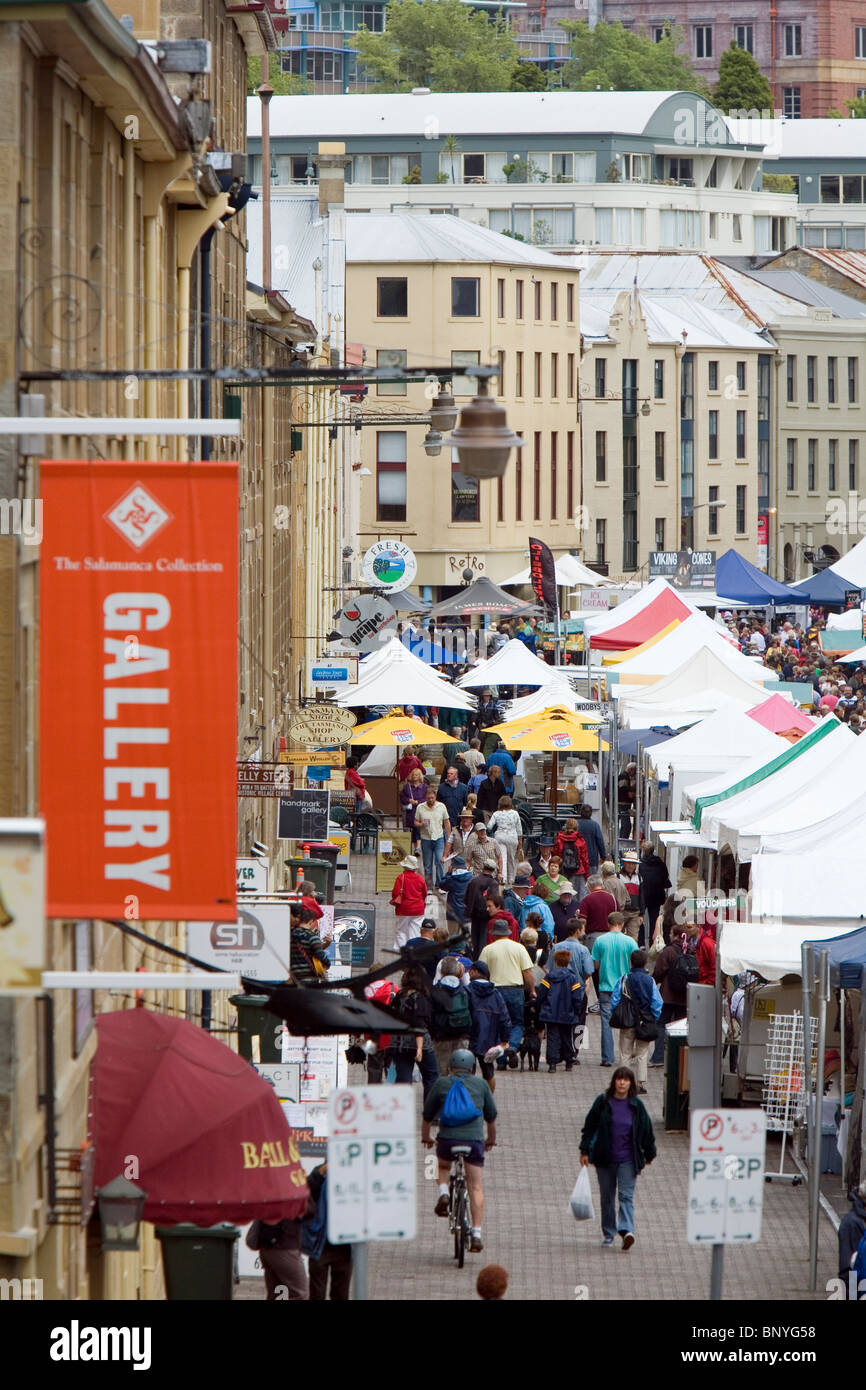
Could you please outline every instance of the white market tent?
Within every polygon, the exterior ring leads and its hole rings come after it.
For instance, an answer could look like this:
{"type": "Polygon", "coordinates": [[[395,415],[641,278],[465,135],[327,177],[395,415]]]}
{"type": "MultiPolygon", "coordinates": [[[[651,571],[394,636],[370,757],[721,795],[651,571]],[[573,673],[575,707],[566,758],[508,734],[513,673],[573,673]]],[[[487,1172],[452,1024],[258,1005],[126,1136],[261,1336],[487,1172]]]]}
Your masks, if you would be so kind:
{"type": "Polygon", "coordinates": [[[866,588],[866,537],[864,537],[849,551],[829,567],[831,571],[850,583],[852,587],[866,588]]]}
{"type": "Polygon", "coordinates": [[[560,680],[553,680],[529,694],[507,702],[505,719],[510,720],[536,714],[556,705],[563,705],[581,714],[587,723],[605,723],[604,718],[594,710],[583,712],[580,708],[588,703],[586,699],[576,693],[568,682],[560,680]]]}
{"type": "Polygon", "coordinates": [[[495,685],[518,685],[541,686],[549,683],[552,675],[552,667],[536,655],[520,639],[512,638],[507,642],[492,656],[472,667],[457,683],[461,689],[472,689],[495,685]]]}
{"type": "MultiPolygon", "coordinates": [[[[615,582],[583,565],[575,556],[564,554],[554,560],[556,582],[558,586],[607,587],[615,587],[615,582]]],[[[524,585],[529,584],[531,579],[530,569],[528,567],[500,582],[500,587],[524,585]]]]}
{"type": "Polygon", "coordinates": [[[400,705],[408,703],[416,705],[469,710],[475,708],[476,701],[448,681],[441,677],[424,662],[412,654],[398,638],[393,637],[373,654],[360,666],[358,683],[338,696],[335,704],[342,708],[375,705],[400,705]]]}
{"type": "Polygon", "coordinates": [[[728,669],[749,680],[765,683],[778,681],[777,673],[761,664],[759,659],[742,654],[734,643],[723,634],[723,630],[703,613],[695,613],[673,628],[668,634],[635,655],[611,666],[618,677],[621,686],[644,685],[682,666],[683,662],[694,657],[703,646],[714,652],[728,669]]]}
{"type": "MultiPolygon", "coordinates": [[[[860,646],[848,655],[844,656],[834,655],[833,660],[837,662],[855,664],[866,662],[866,646],[860,646]]],[[[859,629],[858,631],[858,640],[859,638],[859,629]]]]}
{"type": "MultiPolygon", "coordinates": [[[[693,817],[698,799],[704,802],[704,812],[723,799],[739,794],[732,790],[747,780],[752,787],[770,777],[784,765],[799,758],[817,742],[824,742],[829,736],[832,726],[825,727],[823,721],[814,731],[795,744],[788,744],[786,740],[776,739],[775,753],[771,756],[759,755],[747,760],[745,764],[695,784],[690,784],[684,791],[682,803],[684,816],[693,817]]],[[[831,716],[833,725],[839,726],[839,722],[831,716]]]]}
{"type": "MultiPolygon", "coordinates": [[[[814,919],[808,922],[775,921],[771,922],[737,922],[725,921],[722,925],[719,946],[720,965],[723,974],[736,975],[748,970],[756,972],[769,982],[776,982],[788,974],[801,975],[801,944],[808,940],[825,940],[845,933],[845,923],[816,923],[814,919]]],[[[857,930],[861,923],[853,923],[850,930],[857,930]]]]}
{"type": "Polygon", "coordinates": [[[763,753],[770,757],[780,750],[779,737],[760,724],[732,702],[724,706],[676,736],[647,750],[647,756],[659,781],[668,782],[671,769],[683,765],[690,759],[701,759],[709,756],[729,759],[755,757],[763,753]]]}
{"type": "Polygon", "coordinates": [[[797,798],[815,795],[814,782],[820,776],[835,772],[841,781],[845,780],[844,764],[850,760],[858,740],[845,725],[839,724],[824,738],[807,747],[807,740],[801,740],[802,755],[789,761],[775,773],[734,796],[722,800],[709,807],[702,813],[700,830],[721,849],[727,847],[740,860],[748,858],[751,846],[757,847],[755,835],[744,836],[741,845],[738,828],[758,824],[762,815],[773,812],[797,798]]]}
{"type": "Polygon", "coordinates": [[[624,688],[619,699],[620,720],[625,727],[642,728],[675,723],[687,723],[689,713],[696,719],[714,712],[730,702],[735,702],[743,709],[751,708],[765,693],[762,685],[744,678],[727,667],[715,652],[703,646],[670,674],[648,686],[642,686],[635,690],[624,688]]]}
{"type": "MultiPolygon", "coordinates": [[[[834,848],[834,852],[821,855],[820,860],[809,854],[757,854],[752,861],[750,882],[752,915],[779,918],[812,910],[816,915],[812,920],[824,922],[839,918],[850,919],[865,911],[862,872],[856,860],[834,848]],[[816,863],[821,870],[816,874],[816,863]]],[[[862,847],[862,825],[858,841],[862,847]]]]}
{"type": "Polygon", "coordinates": [[[793,806],[781,808],[775,817],[762,818],[759,849],[753,862],[769,854],[810,856],[813,864],[817,856],[835,853],[853,856],[858,862],[862,856],[864,831],[866,827],[866,788],[862,782],[853,797],[849,792],[847,800],[832,803],[809,796],[800,807],[793,806]]]}

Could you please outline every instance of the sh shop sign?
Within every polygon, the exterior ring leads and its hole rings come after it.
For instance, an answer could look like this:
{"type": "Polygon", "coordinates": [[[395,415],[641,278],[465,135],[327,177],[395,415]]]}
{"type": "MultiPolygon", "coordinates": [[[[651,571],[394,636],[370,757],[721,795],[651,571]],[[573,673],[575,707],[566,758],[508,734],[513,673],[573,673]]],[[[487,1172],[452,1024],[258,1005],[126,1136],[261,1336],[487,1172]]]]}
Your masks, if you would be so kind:
{"type": "Polygon", "coordinates": [[[45,520],[40,583],[40,805],[46,824],[49,916],[235,921],[235,822],[237,567],[236,551],[237,469],[235,463],[45,462],[42,467],[45,520]]]}

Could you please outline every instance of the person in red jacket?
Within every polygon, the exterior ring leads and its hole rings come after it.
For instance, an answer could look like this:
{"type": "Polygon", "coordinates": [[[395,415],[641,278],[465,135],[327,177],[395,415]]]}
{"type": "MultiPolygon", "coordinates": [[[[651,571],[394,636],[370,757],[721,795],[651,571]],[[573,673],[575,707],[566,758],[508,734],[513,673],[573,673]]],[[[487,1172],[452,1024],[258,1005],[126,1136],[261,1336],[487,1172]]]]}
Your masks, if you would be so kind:
{"type": "Polygon", "coordinates": [[[702,985],[716,985],[716,944],[713,930],[706,926],[702,926],[699,931],[697,949],[697,955],[699,971],[698,983],[702,985]]]}
{"type": "Polygon", "coordinates": [[[589,859],[586,843],[578,828],[578,821],[574,818],[569,818],[555,839],[553,854],[561,860],[561,872],[571,881],[580,900],[590,874],[589,859]]]}
{"type": "Polygon", "coordinates": [[[418,858],[409,854],[401,863],[402,873],[396,878],[391,897],[391,904],[394,908],[396,917],[395,932],[395,948],[399,949],[411,939],[419,936],[421,925],[425,912],[428,888],[424,877],[418,870],[418,858]]]}
{"type": "Polygon", "coordinates": [[[346,765],[344,777],[344,790],[353,792],[355,797],[355,811],[360,811],[366,803],[366,785],[364,780],[357,771],[358,758],[351,756],[346,758],[346,765]]]}
{"type": "Polygon", "coordinates": [[[494,939],[493,934],[493,927],[496,922],[503,922],[507,925],[510,938],[517,943],[520,938],[520,928],[517,919],[508,911],[504,908],[501,894],[489,891],[485,900],[488,917],[486,944],[491,944],[494,939]]]}

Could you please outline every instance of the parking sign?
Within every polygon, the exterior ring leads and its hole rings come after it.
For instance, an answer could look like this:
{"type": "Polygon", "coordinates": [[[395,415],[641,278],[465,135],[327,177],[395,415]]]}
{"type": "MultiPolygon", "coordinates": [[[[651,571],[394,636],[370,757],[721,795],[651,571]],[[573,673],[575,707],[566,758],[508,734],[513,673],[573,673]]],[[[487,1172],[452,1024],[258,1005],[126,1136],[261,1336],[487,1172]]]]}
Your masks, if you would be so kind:
{"type": "Polygon", "coordinates": [[[416,1194],[415,1185],[416,1125],[412,1085],[342,1088],[331,1093],[329,1106],[328,1171],[328,1239],[331,1244],[354,1243],[375,1240],[411,1240],[416,1235],[416,1194]]]}
{"type": "Polygon", "coordinates": [[[764,1182],[766,1116],[762,1109],[700,1109],[691,1111],[687,1237],[688,1243],[702,1245],[739,1244],[753,1243],[760,1239],[764,1182]]]}

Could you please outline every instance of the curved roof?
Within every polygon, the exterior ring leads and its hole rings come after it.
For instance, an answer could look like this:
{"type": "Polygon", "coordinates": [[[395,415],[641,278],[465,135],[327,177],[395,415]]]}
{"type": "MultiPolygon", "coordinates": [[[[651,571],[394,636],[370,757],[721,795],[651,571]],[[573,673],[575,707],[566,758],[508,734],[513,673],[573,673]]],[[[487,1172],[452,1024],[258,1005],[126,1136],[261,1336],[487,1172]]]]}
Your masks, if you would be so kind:
{"type": "MultiPolygon", "coordinates": [[[[714,107],[696,94],[682,91],[596,92],[433,93],[422,89],[414,93],[274,96],[270,104],[270,139],[332,139],[345,137],[404,136],[438,140],[446,133],[503,136],[508,146],[522,133],[553,136],[561,140],[575,134],[646,134],[673,140],[689,109],[711,113],[714,122],[722,119],[714,107]]],[[[258,97],[247,98],[247,135],[252,138],[261,137],[261,106],[258,97]]],[[[700,118],[695,125],[699,135],[702,129],[700,118]]]]}

